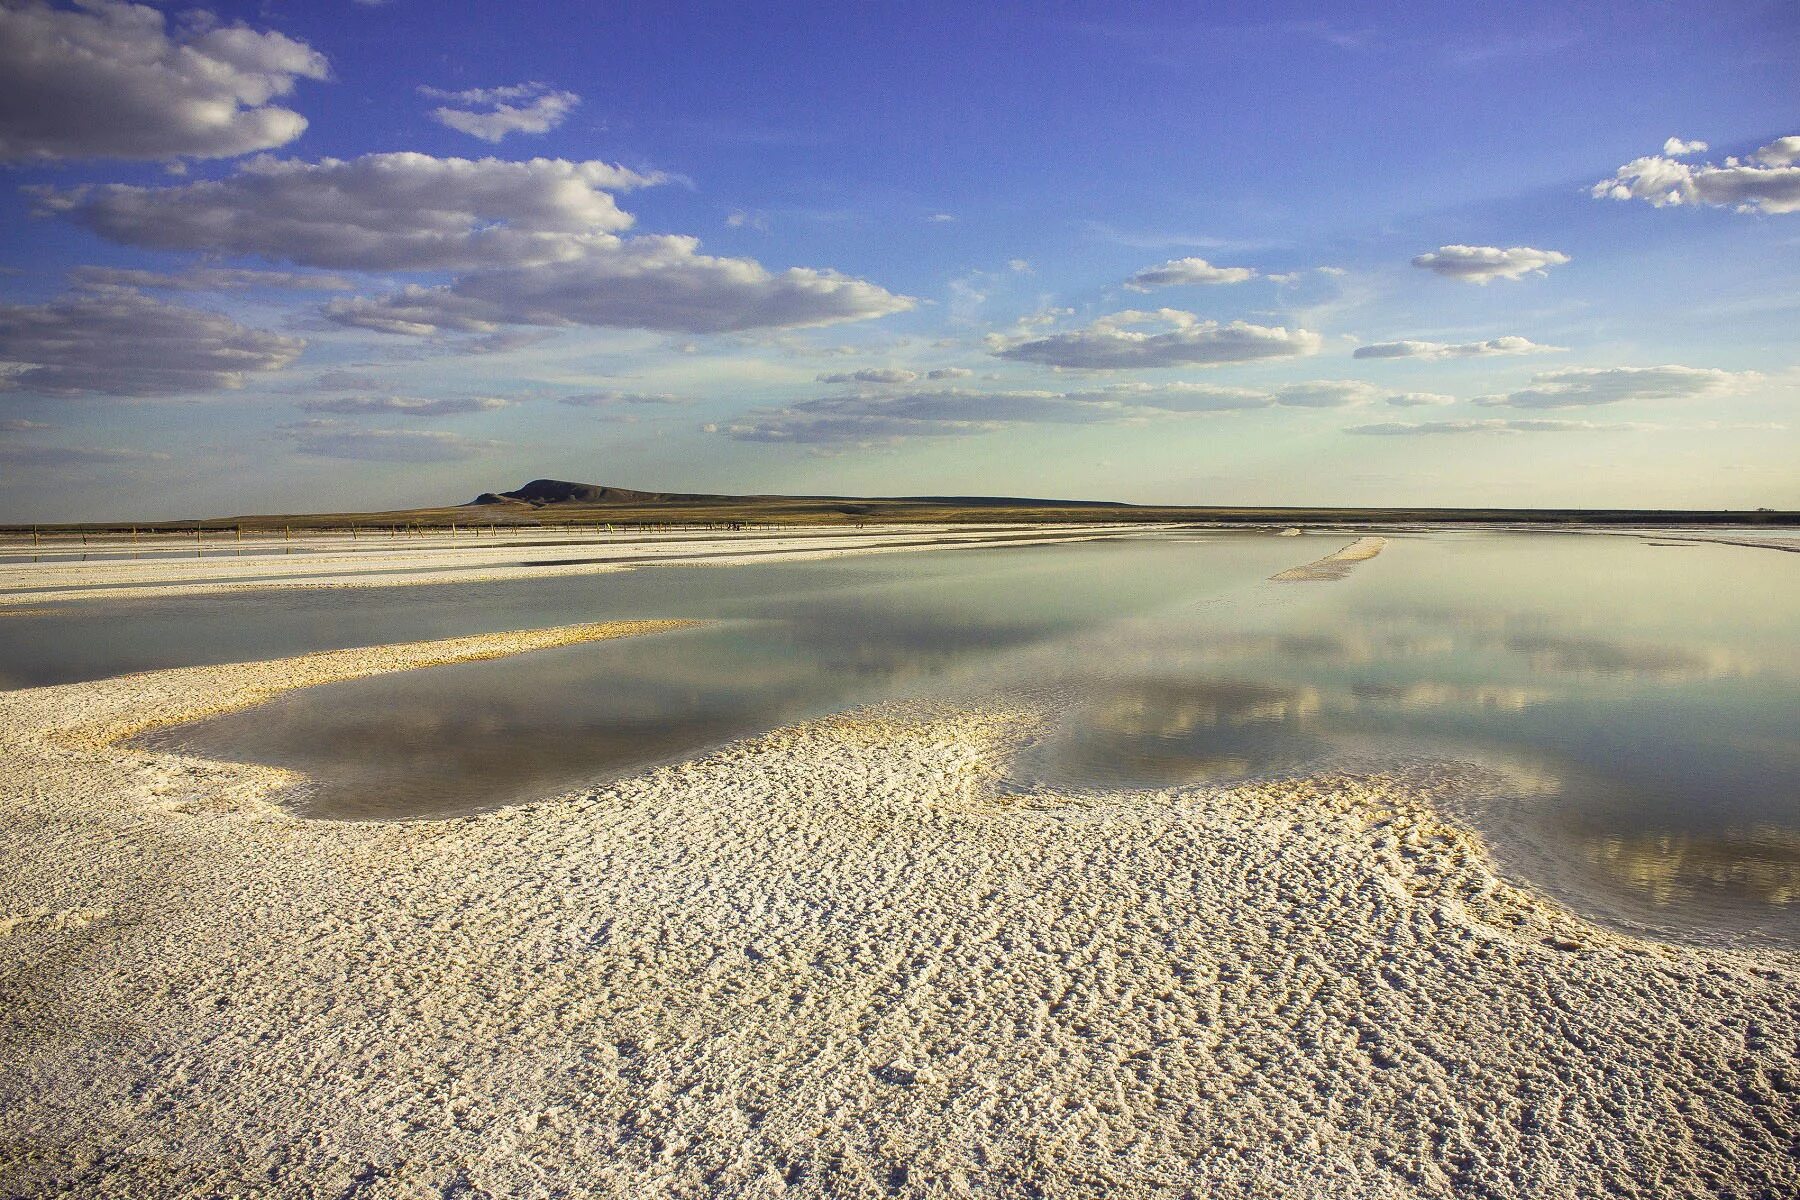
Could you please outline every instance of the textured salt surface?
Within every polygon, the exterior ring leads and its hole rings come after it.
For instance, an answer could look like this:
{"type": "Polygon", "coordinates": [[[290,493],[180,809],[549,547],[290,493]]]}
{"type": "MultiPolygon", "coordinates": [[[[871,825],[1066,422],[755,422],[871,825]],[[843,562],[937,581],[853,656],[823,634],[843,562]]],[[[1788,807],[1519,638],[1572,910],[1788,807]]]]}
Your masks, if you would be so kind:
{"type": "Polygon", "coordinates": [[[1433,801],[1471,787],[1474,768],[1422,762],[1395,772],[1122,795],[1000,792],[1003,765],[1043,712],[890,707],[794,727],[608,787],[454,821],[385,825],[298,821],[268,804],[276,772],[119,749],[119,736],[302,685],[633,630],[614,628],[494,636],[163,672],[0,695],[0,916],[0,1192],[8,1195],[402,1197],[433,1196],[1780,1196],[1800,1191],[1800,961],[1788,953],[1667,947],[1597,929],[1496,877],[1478,840],[1441,820],[1433,801]]]}
{"type": "Polygon", "coordinates": [[[1308,582],[1343,580],[1359,563],[1378,556],[1386,546],[1386,538],[1366,535],[1331,554],[1307,564],[1283,571],[1270,578],[1276,582],[1308,582]]]}

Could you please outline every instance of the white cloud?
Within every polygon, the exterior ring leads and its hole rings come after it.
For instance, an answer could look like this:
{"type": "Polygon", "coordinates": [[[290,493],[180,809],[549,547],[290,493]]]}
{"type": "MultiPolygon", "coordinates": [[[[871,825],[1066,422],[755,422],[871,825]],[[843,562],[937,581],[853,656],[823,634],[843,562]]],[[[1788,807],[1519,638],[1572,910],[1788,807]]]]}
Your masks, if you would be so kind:
{"type": "Polygon", "coordinates": [[[1665,144],[1664,154],[1641,157],[1619,168],[1613,178],[1596,183],[1590,191],[1595,198],[1641,199],[1657,207],[1695,205],[1736,208],[1739,212],[1788,213],[1800,211],[1800,136],[1788,136],[1771,141],[1746,158],[1727,157],[1722,164],[1689,164],[1674,156],[1706,149],[1704,143],[1683,143],[1680,151],[1670,149],[1677,139],[1665,144]]]}
{"type": "Polygon", "coordinates": [[[1665,141],[1662,152],[1669,157],[1682,157],[1706,151],[1709,147],[1705,141],[1695,140],[1684,141],[1678,137],[1672,136],[1665,141]]]}
{"type": "Polygon", "coordinates": [[[0,305],[0,360],[20,368],[0,377],[0,389],[67,395],[88,393],[124,396],[172,395],[242,388],[248,375],[282,369],[298,357],[306,343],[299,338],[248,327],[218,313],[169,304],[124,289],[71,295],[40,305],[0,305]]]}
{"type": "Polygon", "coordinates": [[[1528,387],[1507,393],[1476,398],[1477,405],[1534,409],[1594,406],[1632,400],[1689,399],[1726,394],[1761,379],[1755,372],[1739,372],[1671,365],[1647,367],[1577,368],[1535,374],[1528,387]]]}
{"type": "Polygon", "coordinates": [[[434,399],[387,395],[316,398],[303,401],[298,405],[303,411],[342,415],[404,415],[429,417],[463,415],[493,411],[507,407],[511,402],[503,398],[490,396],[434,399]]]}
{"type": "Polygon", "coordinates": [[[154,7],[103,0],[84,0],[77,9],[58,8],[38,0],[11,0],[0,7],[0,160],[115,158],[144,160],[227,157],[282,146],[300,135],[308,123],[297,113],[269,102],[290,93],[299,79],[325,80],[330,72],[325,58],[306,44],[275,32],[257,32],[241,24],[221,25],[205,14],[184,17],[171,37],[164,14],[154,7]]]}
{"type": "Polygon", "coordinates": [[[190,268],[179,273],[80,265],[69,273],[73,286],[88,288],[117,287],[196,292],[236,291],[262,288],[305,291],[352,291],[356,284],[344,276],[334,274],[227,268],[190,268]]]}
{"type": "Polygon", "coordinates": [[[573,407],[604,408],[623,406],[673,406],[691,403],[691,399],[668,393],[651,393],[616,391],[599,392],[568,395],[560,398],[559,403],[573,407]]]}
{"type": "Polygon", "coordinates": [[[624,239],[615,234],[633,223],[608,192],[653,184],[663,178],[599,162],[467,160],[416,154],[380,154],[347,161],[255,159],[226,180],[158,188],[116,186],[39,191],[42,209],[65,214],[113,240],[137,246],[252,255],[309,266],[369,270],[462,270],[470,272],[443,286],[409,287],[383,297],[335,301],[325,312],[339,324],[423,337],[444,331],[491,334],[508,325],[588,325],[698,333],[805,327],[885,315],[912,307],[913,301],[835,272],[798,268],[774,273],[753,260],[702,255],[696,238],[661,235],[624,239]]]}
{"type": "Polygon", "coordinates": [[[1388,405],[1396,407],[1440,407],[1456,403],[1456,397],[1437,393],[1421,392],[1402,392],[1388,395],[1384,400],[1388,405]]]}
{"type": "Polygon", "coordinates": [[[1614,432],[1651,430],[1657,427],[1638,423],[1596,423],[1584,421],[1541,419],[1470,419],[1424,422],[1386,422],[1348,427],[1345,432],[1358,435],[1399,436],[1483,433],[1584,432],[1614,432]]]}
{"type": "Polygon", "coordinates": [[[20,433],[25,432],[42,432],[56,427],[47,423],[20,418],[0,419],[0,432],[20,433]]]}
{"type": "Polygon", "coordinates": [[[954,215],[939,212],[930,215],[925,219],[931,223],[954,223],[957,219],[954,215]]]}
{"type": "Polygon", "coordinates": [[[958,367],[947,367],[929,370],[925,376],[931,380],[937,381],[967,378],[975,374],[971,369],[958,367]]]}
{"type": "Polygon", "coordinates": [[[433,119],[448,127],[495,144],[511,133],[543,134],[560,125],[581,101],[577,94],[535,82],[505,87],[448,91],[423,86],[418,91],[429,97],[451,101],[465,107],[441,106],[430,111],[433,119]]]}
{"type": "Polygon", "coordinates": [[[262,156],[246,161],[227,179],[157,187],[118,185],[37,190],[41,212],[62,214],[113,242],[146,248],[243,255],[316,267],[362,270],[446,270],[525,265],[572,259],[634,223],[610,193],[660,183],[663,178],[598,161],[462,159],[401,152],[311,162],[262,156]]]}
{"type": "Polygon", "coordinates": [[[469,438],[449,432],[401,429],[373,429],[347,424],[332,418],[314,418],[281,427],[281,435],[293,441],[295,452],[312,456],[346,460],[423,463],[466,460],[501,447],[502,443],[490,440],[469,438]]]}
{"type": "Polygon", "coordinates": [[[1566,348],[1535,343],[1521,336],[1506,336],[1482,341],[1455,344],[1416,340],[1401,340],[1360,346],[1353,353],[1353,358],[1366,359],[1416,358],[1428,360],[1521,355],[1562,351],[1566,348]]]}
{"type": "Polygon", "coordinates": [[[907,368],[871,368],[848,372],[823,373],[816,376],[817,382],[836,384],[854,383],[897,384],[904,384],[916,381],[919,377],[917,372],[908,369],[907,368]]]}
{"type": "Polygon", "coordinates": [[[869,391],[798,401],[782,407],[757,409],[735,420],[704,427],[738,441],[806,445],[890,443],[910,437],[937,438],[978,434],[1028,424],[1090,425],[1275,408],[1336,408],[1423,394],[1393,393],[1360,381],[1326,380],[1291,384],[1269,390],[1188,382],[1131,382],[1078,391],[994,391],[953,388],[899,391],[869,391]]]}
{"type": "Polygon", "coordinates": [[[1029,274],[1034,272],[1031,264],[1028,260],[1021,258],[1010,259],[1007,265],[1010,270],[1016,273],[1020,273],[1029,274]]]}
{"type": "Polygon", "coordinates": [[[809,445],[891,442],[902,438],[964,436],[1026,423],[1086,424],[1116,419],[1121,415],[1116,404],[1042,391],[988,392],[955,389],[912,392],[845,395],[800,401],[784,408],[756,410],[735,421],[705,427],[737,441],[809,445]]]}
{"type": "Polygon", "coordinates": [[[1216,267],[1200,257],[1188,257],[1169,261],[1159,266],[1146,268],[1135,273],[1125,280],[1122,286],[1127,290],[1141,292],[1175,286],[1235,284],[1256,278],[1257,273],[1253,269],[1238,267],[1216,267]]]}
{"type": "Polygon", "coordinates": [[[1274,402],[1287,407],[1330,408],[1358,406],[1386,399],[1390,395],[1386,390],[1366,382],[1351,380],[1315,380],[1281,386],[1273,390],[1274,402]]]}
{"type": "Polygon", "coordinates": [[[583,258],[521,269],[476,272],[439,287],[410,287],[381,298],[333,301],[325,314],[339,324],[422,337],[444,331],[488,333],[503,325],[618,327],[689,333],[720,333],[772,328],[799,328],[881,316],[911,308],[914,302],[869,283],[832,272],[800,268],[773,273],[753,260],[702,255],[694,238],[651,235],[627,240],[608,238],[589,247],[583,258]]]}
{"type": "Polygon", "coordinates": [[[1222,364],[1315,354],[1323,342],[1318,334],[1301,329],[1261,326],[1237,320],[1225,326],[1184,311],[1164,308],[1153,312],[1129,310],[1097,319],[1087,328],[1035,337],[1008,338],[992,334],[988,343],[998,357],[1071,369],[1104,370],[1222,364]]]}
{"type": "Polygon", "coordinates": [[[1562,252],[1525,247],[1502,248],[1451,244],[1412,258],[1412,265],[1446,277],[1483,285],[1497,278],[1516,280],[1530,273],[1541,273],[1551,266],[1566,264],[1571,258],[1562,252]]]}
{"type": "Polygon", "coordinates": [[[1189,413],[1218,412],[1265,408],[1275,405],[1275,397],[1263,390],[1185,382],[1159,384],[1136,383],[1115,385],[1104,390],[1096,395],[1118,402],[1166,412],[1189,413]]]}

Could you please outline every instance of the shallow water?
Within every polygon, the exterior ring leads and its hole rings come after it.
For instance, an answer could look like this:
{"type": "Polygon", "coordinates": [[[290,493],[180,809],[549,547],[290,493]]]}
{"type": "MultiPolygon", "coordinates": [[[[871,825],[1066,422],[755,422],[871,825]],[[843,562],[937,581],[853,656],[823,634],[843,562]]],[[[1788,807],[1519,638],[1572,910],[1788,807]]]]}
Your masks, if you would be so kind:
{"type": "Polygon", "coordinates": [[[987,697],[1025,692],[1054,701],[1055,722],[1009,769],[1011,786],[1125,793],[1126,803],[1156,803],[1155,790],[1402,756],[1449,757],[1493,766],[1493,791],[1459,799],[1457,815],[1487,831],[1504,867],[1604,920],[1674,937],[1755,937],[1800,944],[1800,556],[1743,547],[1653,544],[1656,539],[1572,534],[1459,532],[1392,536],[1385,552],[1334,583],[1270,583],[1267,576],[1336,549],[1350,538],[1225,534],[708,569],[658,568],[611,575],[481,585],[253,595],[86,606],[24,621],[34,640],[0,652],[0,671],[25,684],[142,667],[277,656],[315,649],[598,619],[687,616],[712,619],[706,628],[305,689],[245,712],[150,736],[151,744],[298,768],[313,780],[292,802],[308,814],[366,818],[444,815],[540,796],[615,777],[795,720],[895,696],[987,697]]]}

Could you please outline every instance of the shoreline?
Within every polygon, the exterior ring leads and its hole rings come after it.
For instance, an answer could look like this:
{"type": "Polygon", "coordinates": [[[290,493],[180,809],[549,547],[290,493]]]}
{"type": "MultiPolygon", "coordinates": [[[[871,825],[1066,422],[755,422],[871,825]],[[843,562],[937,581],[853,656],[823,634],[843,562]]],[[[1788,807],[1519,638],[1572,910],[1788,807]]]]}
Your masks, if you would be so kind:
{"type": "Polygon", "coordinates": [[[77,600],[180,596],[261,590],[407,586],[563,577],[634,569],[643,566],[732,566],[765,561],[814,561],[854,555],[965,548],[1026,546],[1150,535],[1163,529],[1107,527],[1000,528],[969,537],[954,529],[927,530],[896,541],[876,532],[757,540],[777,543],[747,549],[732,534],[681,545],[681,553],[664,553],[665,542],[650,539],[566,541],[549,550],[541,544],[419,548],[403,546],[366,557],[280,559],[290,569],[250,580],[232,577],[270,566],[269,557],[33,564],[0,564],[0,609],[16,610],[77,600]],[[518,562],[519,550],[535,550],[534,562],[518,562]],[[591,558],[597,548],[614,552],[602,561],[591,558]],[[32,587],[24,581],[47,578],[50,582],[32,587]]]}
{"type": "Polygon", "coordinates": [[[0,1182],[13,1189],[143,1197],[208,1190],[274,1196],[423,1190],[761,1196],[795,1178],[812,1191],[898,1190],[1329,1195],[1776,1192],[1800,1186],[1787,1138],[1799,1117],[1800,955],[1648,942],[1595,925],[1501,878],[1480,838],[1443,815],[1471,768],[1450,763],[1151,793],[1000,793],[1005,759],[1043,717],[1027,707],[962,712],[923,702],[883,705],[791,726],[608,785],[451,820],[381,823],[302,820],[266,801],[282,772],[137,750],[116,739],[301,685],[669,627],[652,623],[540,630],[180,669],[0,694],[0,807],[13,831],[0,856],[0,1106],[0,1182]]]}
{"type": "MultiPolygon", "coordinates": [[[[1051,544],[1200,532],[1248,536],[1284,536],[1280,530],[1233,526],[1142,524],[1062,525],[925,526],[846,532],[826,527],[796,533],[756,531],[703,535],[625,536],[610,534],[547,540],[535,529],[516,540],[471,538],[469,543],[426,541],[360,549],[344,545],[342,538],[327,541],[334,554],[303,546],[297,555],[267,552],[280,542],[252,543],[249,556],[220,554],[194,559],[157,554],[147,559],[119,559],[117,546],[94,551],[109,557],[83,561],[19,562],[0,552],[0,618],[24,616],[49,606],[81,601],[194,596],[262,591],[419,586],[570,577],[657,566],[733,566],[772,561],[816,561],[858,555],[1051,544]]],[[[1800,552],[1800,539],[1711,537],[1702,532],[1685,533],[1558,526],[1516,528],[1496,526],[1467,531],[1531,532],[1639,538],[1659,542],[1800,552]]],[[[1327,556],[1278,574],[1282,582],[1343,579],[1358,562],[1378,554],[1389,538],[1348,527],[1312,527],[1304,536],[1355,538],[1354,542],[1327,556]]],[[[1391,536],[1464,530],[1403,526],[1385,530],[1391,536]]]]}

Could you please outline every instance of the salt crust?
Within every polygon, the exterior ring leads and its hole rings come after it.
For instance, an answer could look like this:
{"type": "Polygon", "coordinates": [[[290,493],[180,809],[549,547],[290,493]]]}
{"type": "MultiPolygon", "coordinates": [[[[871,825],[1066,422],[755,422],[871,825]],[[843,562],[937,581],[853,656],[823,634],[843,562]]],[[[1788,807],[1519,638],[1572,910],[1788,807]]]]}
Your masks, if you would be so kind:
{"type": "Polygon", "coordinates": [[[299,820],[271,803],[280,772],[123,748],[127,733],[256,702],[288,688],[667,627],[656,624],[535,631],[175,670],[0,695],[0,1193],[9,1196],[467,1197],[472,1196],[1779,1196],[1800,1194],[1800,960],[1784,952],[1665,946],[1599,929],[1497,878],[1478,839],[1437,815],[1477,769],[1442,762],[1245,786],[1102,795],[1014,794],[995,786],[1007,755],[1044,720],[1031,706],[953,712],[922,704],[880,707],[791,727],[605,787],[457,820],[381,824],[299,820]]]}

